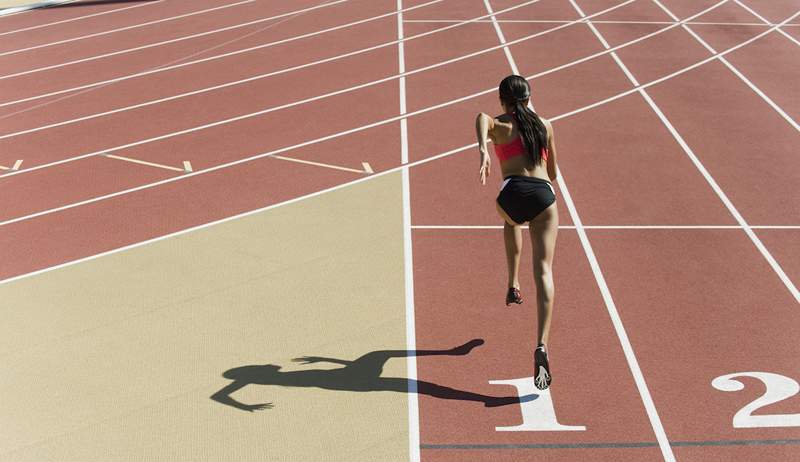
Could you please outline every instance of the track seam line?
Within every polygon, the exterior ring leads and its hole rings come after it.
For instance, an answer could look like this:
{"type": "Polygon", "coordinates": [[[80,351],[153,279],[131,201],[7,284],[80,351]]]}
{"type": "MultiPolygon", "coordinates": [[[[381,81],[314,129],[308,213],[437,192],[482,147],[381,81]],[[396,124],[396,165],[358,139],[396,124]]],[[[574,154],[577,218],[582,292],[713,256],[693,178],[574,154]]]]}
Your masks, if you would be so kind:
{"type": "MultiPolygon", "coordinates": [[[[68,66],[147,49],[213,34],[232,30],[281,18],[289,17],[339,4],[350,0],[337,0],[331,2],[255,20],[205,32],[197,33],[160,42],[153,43],[65,62],[8,74],[0,75],[1,80],[27,75],[68,66]]],[[[247,52],[262,48],[292,41],[312,35],[313,33],[288,38],[262,45],[206,58],[188,63],[165,67],[160,66],[149,70],[90,84],[19,100],[14,103],[23,102],[72,91],[93,87],[159,72],[230,56],[247,52]]],[[[326,32],[338,28],[334,27],[317,33],[326,32]]],[[[6,102],[0,106],[8,105],[13,103],[6,102]]]]}
{"type": "MultiPolygon", "coordinates": [[[[616,54],[612,52],[616,62],[626,75],[636,87],[638,91],[681,147],[700,173],[715,192],[736,221],[740,224],[747,235],[798,303],[800,303],[800,292],[768,250],[756,235],[730,200],[690,147],[654,101],[639,83],[616,54]]],[[[603,44],[608,47],[607,43],[600,33],[593,25],[590,20],[587,24],[603,44]]],[[[584,15],[574,0],[569,0],[582,16],[584,15]]],[[[778,25],[770,30],[779,29],[778,25]]],[[[795,15],[800,14],[799,10],[795,15]]]]}
{"type": "Polygon", "coordinates": [[[124,27],[107,31],[62,40],[15,50],[0,52],[0,57],[12,55],[43,48],[77,41],[111,34],[137,28],[197,15],[238,6],[248,3],[254,2],[256,0],[242,0],[235,3],[222,5],[212,8],[179,15],[175,16],[124,27]]]}
{"type": "MultiPolygon", "coordinates": [[[[187,174],[183,176],[150,183],[54,208],[10,219],[0,222],[0,226],[11,224],[38,217],[132,193],[180,180],[267,157],[272,155],[361,131],[442,107],[493,91],[493,88],[479,93],[410,113],[405,116],[398,116],[376,123],[370,124],[319,138],[291,146],[258,154],[187,174]]],[[[641,88],[645,88],[667,80],[713,60],[718,56],[723,55],[748,44],[773,31],[774,27],[762,33],[728,49],[716,56],[711,57],[638,87],[623,92],[616,95],[569,112],[550,118],[552,122],[581,113],[636,92],[641,88]]],[[[477,147],[477,143],[473,143],[449,150],[408,165],[413,166],[442,158],[470,149],[477,147]]],[[[380,173],[395,171],[404,166],[399,166],[380,173]]],[[[539,75],[543,75],[551,71],[546,72],[527,77],[529,80],[539,75]]],[[[786,19],[786,23],[797,16],[799,12],[786,19]]],[[[339,186],[345,186],[353,183],[346,183],[339,186]]],[[[722,0],[718,5],[728,0],[722,0]]],[[[0,177],[7,176],[12,174],[5,174],[0,177]]]]}
{"type": "MultiPolygon", "coordinates": [[[[407,166],[408,162],[408,135],[407,118],[400,118],[401,166],[401,172],[404,274],[405,301],[406,345],[408,351],[416,351],[416,341],[413,252],[411,226],[409,170],[407,166]]],[[[420,438],[419,405],[417,385],[417,363],[415,355],[410,355],[407,359],[407,367],[409,452],[409,462],[419,462],[421,458],[420,449],[420,438]]],[[[405,61],[403,16],[403,7],[402,0],[397,0],[398,73],[402,75],[406,72],[405,61]]],[[[398,82],[400,116],[405,116],[407,111],[406,92],[406,84],[405,77],[399,77],[398,82]]]]}
{"type": "Polygon", "coordinates": [[[80,20],[103,15],[109,14],[131,9],[154,5],[162,2],[165,0],[156,0],[137,5],[129,6],[111,10],[78,17],[44,24],[37,25],[5,32],[0,33],[0,36],[8,35],[21,32],[33,30],[80,20]]]}
{"type": "MultiPolygon", "coordinates": [[[[761,21],[766,24],[772,24],[768,20],[756,12],[751,8],[739,0],[734,0],[738,5],[746,10],[761,21]]],[[[800,47],[800,42],[795,38],[780,28],[776,30],[782,35],[800,47]]],[[[781,27],[789,26],[787,24],[781,27]]],[[[796,24],[792,24],[790,25],[796,26],[796,24]]]]}
{"type": "MultiPolygon", "coordinates": [[[[591,268],[624,353],[652,427],[665,461],[671,462],[675,461],[669,442],[635,354],[599,264],[574,203],[572,199],[562,173],[558,168],[557,173],[558,184],[572,220],[591,268]]],[[[576,8],[583,19],[587,16],[570,0],[576,8]]],[[[484,0],[487,9],[491,10],[489,0],[484,0]]],[[[512,59],[508,59],[512,69],[516,67],[512,59]]],[[[495,22],[497,30],[501,27],[495,22]]],[[[528,104],[533,110],[533,105],[528,104]]],[[[591,22],[586,23],[591,26],[591,22]]],[[[616,55],[612,51],[612,56],[616,55]]]]}
{"type": "MultiPolygon", "coordinates": [[[[800,127],[794,119],[790,116],[776,103],[744,75],[723,56],[718,59],[743,82],[774,110],[791,125],[796,131],[800,131],[800,127]]],[[[689,27],[683,23],[682,28],[688,32],[694,38],[704,47],[714,55],[718,52],[689,27]]],[[[679,20],[675,15],[658,0],[652,1],[675,20],[679,20]]],[[[780,27],[775,30],[781,32],[780,27]]]]}

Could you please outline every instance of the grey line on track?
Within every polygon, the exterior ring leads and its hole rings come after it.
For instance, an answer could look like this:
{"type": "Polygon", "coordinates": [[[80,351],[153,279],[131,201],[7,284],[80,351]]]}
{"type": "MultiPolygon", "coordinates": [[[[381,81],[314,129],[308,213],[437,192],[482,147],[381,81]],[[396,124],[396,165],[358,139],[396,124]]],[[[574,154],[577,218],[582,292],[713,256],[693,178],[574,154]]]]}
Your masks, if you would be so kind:
{"type": "MultiPolygon", "coordinates": [[[[658,442],[626,442],[610,443],[549,443],[527,444],[421,444],[420,449],[465,449],[469,450],[492,449],[585,449],[608,448],[635,448],[658,447],[658,442]]],[[[720,440],[698,441],[669,441],[670,446],[679,447],[724,446],[749,446],[772,445],[800,445],[800,439],[774,439],[772,440],[720,440]]]]}

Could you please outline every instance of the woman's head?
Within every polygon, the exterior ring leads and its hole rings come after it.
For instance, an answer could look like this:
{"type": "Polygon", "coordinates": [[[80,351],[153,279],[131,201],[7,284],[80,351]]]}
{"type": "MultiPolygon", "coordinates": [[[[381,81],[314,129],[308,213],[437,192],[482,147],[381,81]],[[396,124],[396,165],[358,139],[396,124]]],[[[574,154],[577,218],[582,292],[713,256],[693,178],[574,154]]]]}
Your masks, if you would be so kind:
{"type": "Polygon", "coordinates": [[[541,150],[547,146],[547,130],[540,118],[528,106],[531,93],[529,84],[525,78],[517,75],[510,75],[502,80],[499,86],[499,93],[501,104],[506,112],[512,114],[517,123],[517,129],[529,156],[536,165],[542,162],[541,150]]]}
{"type": "Polygon", "coordinates": [[[511,75],[501,80],[499,87],[499,94],[501,103],[507,112],[513,113],[517,104],[527,105],[530,95],[530,87],[526,79],[517,75],[511,75]]]}

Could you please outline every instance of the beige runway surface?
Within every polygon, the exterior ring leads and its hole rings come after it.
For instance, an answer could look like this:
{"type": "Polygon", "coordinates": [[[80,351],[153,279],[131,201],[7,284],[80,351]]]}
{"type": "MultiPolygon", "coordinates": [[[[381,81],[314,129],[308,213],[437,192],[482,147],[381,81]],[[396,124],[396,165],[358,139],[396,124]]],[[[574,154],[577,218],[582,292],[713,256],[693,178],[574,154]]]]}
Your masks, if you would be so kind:
{"type": "MultiPolygon", "coordinates": [[[[250,365],[278,364],[282,371],[336,368],[335,364],[321,363],[304,365],[290,360],[306,355],[351,360],[375,350],[406,348],[404,294],[401,184],[399,172],[287,205],[1,285],[2,319],[0,326],[0,459],[5,462],[234,460],[239,461],[408,460],[408,398],[405,393],[386,391],[338,391],[306,387],[251,384],[229,395],[242,405],[272,403],[273,408],[250,412],[209,399],[232,382],[221,375],[227,370],[250,365]]],[[[382,377],[406,377],[405,359],[390,359],[382,377]]]]}

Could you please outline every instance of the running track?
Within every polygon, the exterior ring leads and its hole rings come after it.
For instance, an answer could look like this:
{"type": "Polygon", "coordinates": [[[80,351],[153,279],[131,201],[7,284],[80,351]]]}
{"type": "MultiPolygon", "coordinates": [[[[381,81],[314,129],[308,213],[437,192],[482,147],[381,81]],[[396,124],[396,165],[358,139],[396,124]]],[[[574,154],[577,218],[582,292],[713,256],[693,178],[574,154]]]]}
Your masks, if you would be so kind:
{"type": "MultiPolygon", "coordinates": [[[[478,186],[471,125],[475,112],[496,110],[495,83],[514,68],[532,78],[535,110],[554,121],[560,156],[559,206],[562,227],[556,261],[557,299],[551,347],[556,375],[551,397],[559,424],[585,427],[585,431],[494,431],[521,423],[521,407],[509,406],[488,410],[474,404],[422,396],[412,401],[411,455],[424,460],[725,460],[748,457],[779,461],[800,457],[800,399],[795,394],[754,413],[784,415],[785,427],[733,428],[732,415],[771,387],[750,376],[739,393],[715,390],[711,380],[727,374],[760,371],[800,380],[798,299],[800,221],[798,144],[800,50],[796,1],[567,0],[315,1],[280,2],[200,0],[191,2],[163,1],[42,9],[0,18],[0,182],[5,183],[0,218],[1,278],[5,281],[243,213],[401,169],[406,182],[408,300],[409,347],[460,343],[469,338],[485,338],[486,344],[452,367],[421,357],[409,373],[490,394],[516,389],[488,381],[529,377],[535,321],[530,288],[527,303],[511,311],[502,306],[504,267],[492,186],[478,186]]],[[[528,271],[523,271],[522,287],[534,287],[528,271]]]]}

